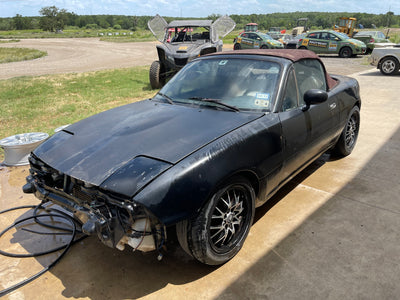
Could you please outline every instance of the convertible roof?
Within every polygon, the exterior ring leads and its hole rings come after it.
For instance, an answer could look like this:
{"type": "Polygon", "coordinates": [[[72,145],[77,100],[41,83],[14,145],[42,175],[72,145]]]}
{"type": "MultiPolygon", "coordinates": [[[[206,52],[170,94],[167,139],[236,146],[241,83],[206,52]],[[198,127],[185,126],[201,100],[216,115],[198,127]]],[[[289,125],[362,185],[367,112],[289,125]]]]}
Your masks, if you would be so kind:
{"type": "Polygon", "coordinates": [[[293,61],[291,62],[296,62],[305,59],[316,59],[320,61],[325,70],[326,79],[328,84],[329,89],[332,89],[337,83],[326,71],[325,67],[321,59],[313,52],[309,50],[289,49],[248,49],[244,50],[236,50],[226,51],[209,54],[210,55],[257,55],[278,57],[287,59],[293,61]]]}
{"type": "Polygon", "coordinates": [[[185,26],[202,27],[207,27],[211,26],[212,22],[212,20],[198,20],[192,19],[194,20],[175,20],[169,23],[168,26],[169,27],[181,27],[185,26]]]}
{"type": "Polygon", "coordinates": [[[309,50],[285,49],[248,49],[244,50],[225,51],[211,54],[212,55],[226,55],[224,54],[233,55],[256,55],[271,56],[285,58],[290,60],[294,62],[304,59],[316,59],[320,60],[320,58],[313,52],[309,50]]]}

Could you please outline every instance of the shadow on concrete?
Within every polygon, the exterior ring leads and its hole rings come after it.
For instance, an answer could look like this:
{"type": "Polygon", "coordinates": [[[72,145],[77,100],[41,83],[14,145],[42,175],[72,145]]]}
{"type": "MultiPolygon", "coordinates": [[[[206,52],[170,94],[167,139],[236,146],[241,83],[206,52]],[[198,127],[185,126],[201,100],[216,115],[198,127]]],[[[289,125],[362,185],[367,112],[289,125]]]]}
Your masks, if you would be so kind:
{"type": "Polygon", "coordinates": [[[399,199],[400,187],[399,173],[400,159],[400,127],[396,132],[359,173],[341,190],[333,196],[282,241],[255,263],[234,282],[229,285],[217,298],[222,299],[231,299],[244,293],[247,299],[396,299],[400,293],[399,279],[400,251],[400,203],[399,199]]]}
{"type": "Polygon", "coordinates": [[[400,73],[399,73],[392,75],[385,75],[380,72],[379,69],[375,69],[375,71],[374,72],[362,73],[358,75],[361,76],[371,76],[369,77],[379,76],[384,78],[390,76],[390,77],[393,76],[400,76],[400,73]]]}

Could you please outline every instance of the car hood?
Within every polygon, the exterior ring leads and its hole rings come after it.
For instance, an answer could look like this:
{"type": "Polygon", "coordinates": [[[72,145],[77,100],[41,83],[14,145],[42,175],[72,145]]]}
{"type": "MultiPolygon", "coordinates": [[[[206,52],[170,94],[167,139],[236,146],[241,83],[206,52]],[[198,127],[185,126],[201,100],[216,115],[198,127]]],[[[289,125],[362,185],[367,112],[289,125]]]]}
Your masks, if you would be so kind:
{"type": "Polygon", "coordinates": [[[365,46],[365,43],[359,40],[352,38],[348,39],[348,42],[351,42],[358,45],[362,47],[365,46]]]}
{"type": "Polygon", "coordinates": [[[167,104],[149,100],[138,102],[123,106],[98,114],[69,126],[51,137],[34,150],[34,155],[56,170],[73,177],[95,185],[99,185],[116,171],[136,158],[143,157],[158,161],[162,164],[174,164],[193,152],[214,140],[235,129],[262,116],[263,114],[223,111],[213,109],[167,104]]]}

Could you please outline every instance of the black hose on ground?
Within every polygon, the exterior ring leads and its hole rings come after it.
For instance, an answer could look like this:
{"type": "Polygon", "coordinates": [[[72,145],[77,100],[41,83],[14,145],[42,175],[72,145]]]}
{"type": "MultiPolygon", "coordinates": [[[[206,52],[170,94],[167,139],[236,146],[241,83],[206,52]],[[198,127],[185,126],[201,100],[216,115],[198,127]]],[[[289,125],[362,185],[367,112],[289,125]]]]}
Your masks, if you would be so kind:
{"type": "MultiPolygon", "coordinates": [[[[39,272],[32,276],[12,286],[0,291],[0,297],[1,297],[11,292],[36,279],[56,265],[67,252],[73,244],[82,240],[88,236],[84,235],[77,239],[75,239],[77,233],[82,233],[77,228],[76,220],[67,214],[59,210],[46,208],[41,203],[38,205],[29,205],[16,207],[0,211],[1,214],[15,210],[30,208],[35,210],[34,211],[33,215],[14,222],[13,224],[9,226],[0,233],[0,238],[7,232],[14,227],[19,224],[31,219],[34,219],[37,224],[53,229],[65,231],[60,233],[50,233],[54,235],[69,233],[67,234],[71,234],[71,238],[67,244],[48,250],[35,253],[25,254],[8,253],[0,249],[0,254],[5,256],[19,258],[42,256],[48,254],[64,249],[58,258],[39,272]],[[72,229],[48,224],[38,221],[43,217],[56,217],[65,219],[72,225],[72,229]],[[45,214],[38,214],[38,209],[44,209],[47,213],[45,214]]],[[[51,234],[49,233],[43,233],[24,229],[29,232],[39,234],[51,234]]]]}

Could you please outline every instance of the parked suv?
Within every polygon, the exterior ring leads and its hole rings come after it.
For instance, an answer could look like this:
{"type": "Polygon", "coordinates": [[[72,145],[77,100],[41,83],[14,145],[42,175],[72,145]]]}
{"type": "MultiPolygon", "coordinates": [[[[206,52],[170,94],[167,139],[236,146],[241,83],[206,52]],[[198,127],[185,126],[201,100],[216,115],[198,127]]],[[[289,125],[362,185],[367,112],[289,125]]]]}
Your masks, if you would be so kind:
{"type": "Polygon", "coordinates": [[[332,54],[337,53],[340,57],[345,58],[355,56],[359,54],[365,54],[366,50],[366,45],[362,42],[358,40],[350,38],[345,34],[333,31],[334,30],[322,30],[320,31],[313,31],[308,33],[304,38],[299,40],[298,45],[298,49],[308,49],[313,51],[318,54],[332,54]]]}
{"type": "Polygon", "coordinates": [[[148,22],[148,27],[153,34],[162,44],[157,45],[158,60],[153,62],[150,68],[149,76],[150,84],[153,89],[160,88],[164,85],[167,79],[171,77],[185,65],[190,61],[199,56],[215,52],[222,51],[223,44],[222,39],[235,28],[236,24],[229,16],[222,16],[214,22],[211,20],[177,20],[173,21],[168,24],[161,16],[157,15],[148,22]]]}

